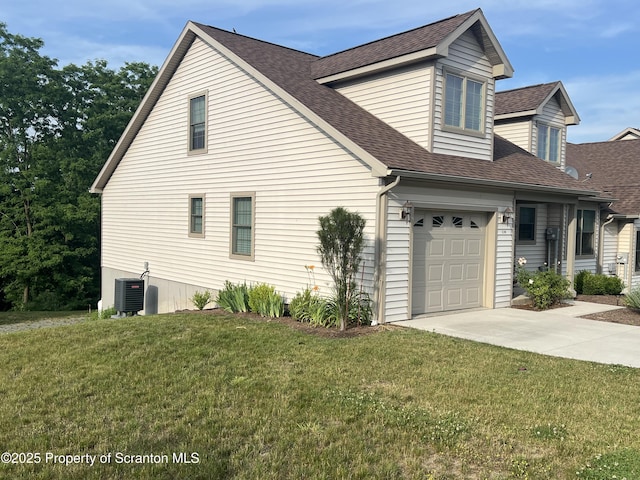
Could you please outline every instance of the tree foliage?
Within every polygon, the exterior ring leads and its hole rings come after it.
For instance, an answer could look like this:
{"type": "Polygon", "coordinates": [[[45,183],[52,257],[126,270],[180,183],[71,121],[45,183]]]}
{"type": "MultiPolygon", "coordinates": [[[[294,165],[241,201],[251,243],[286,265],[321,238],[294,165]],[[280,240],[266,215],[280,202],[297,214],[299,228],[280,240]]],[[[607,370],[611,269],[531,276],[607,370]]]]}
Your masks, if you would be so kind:
{"type": "Polygon", "coordinates": [[[316,233],[321,244],[316,248],[321,257],[322,264],[334,280],[336,308],[341,330],[345,329],[349,316],[349,307],[355,303],[354,299],[357,295],[357,285],[356,280],[361,261],[361,257],[364,246],[364,229],[366,222],[358,213],[350,212],[342,207],[337,207],[326,216],[319,217],[320,229],[316,233]]]}
{"type": "Polygon", "coordinates": [[[104,60],[80,66],[69,65],[59,70],[56,60],[40,54],[43,41],[9,33],[5,25],[0,23],[0,280],[5,303],[15,308],[79,308],[96,302],[99,295],[99,245],[100,203],[98,197],[89,193],[88,189],[110,153],[157,72],[157,68],[141,63],[126,64],[118,71],[110,70],[104,60]]]}

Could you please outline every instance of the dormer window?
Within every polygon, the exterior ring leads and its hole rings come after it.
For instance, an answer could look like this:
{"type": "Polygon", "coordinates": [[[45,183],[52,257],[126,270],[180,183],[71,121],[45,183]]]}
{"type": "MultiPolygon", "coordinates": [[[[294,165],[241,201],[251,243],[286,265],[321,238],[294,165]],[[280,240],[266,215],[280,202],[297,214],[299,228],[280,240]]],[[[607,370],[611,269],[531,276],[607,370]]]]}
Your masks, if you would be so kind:
{"type": "Polygon", "coordinates": [[[560,143],[561,133],[559,128],[549,126],[549,125],[538,123],[537,156],[540,158],[552,163],[558,163],[560,160],[560,143]]]}
{"type": "Polygon", "coordinates": [[[449,72],[445,72],[445,91],[444,126],[474,132],[481,133],[483,128],[484,106],[484,83],[467,77],[449,72]]]}

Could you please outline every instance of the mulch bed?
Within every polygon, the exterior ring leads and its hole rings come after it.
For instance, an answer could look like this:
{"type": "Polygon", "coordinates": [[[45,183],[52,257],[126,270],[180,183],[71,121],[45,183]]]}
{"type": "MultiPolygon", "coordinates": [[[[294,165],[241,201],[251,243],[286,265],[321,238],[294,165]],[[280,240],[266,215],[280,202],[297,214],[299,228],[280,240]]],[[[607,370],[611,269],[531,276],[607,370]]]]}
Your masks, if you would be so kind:
{"type": "MultiPolygon", "coordinates": [[[[290,317],[272,318],[265,318],[253,313],[238,313],[237,316],[254,320],[278,323],[286,325],[293,329],[309,334],[325,338],[351,338],[373,334],[378,332],[402,327],[392,325],[362,326],[354,326],[342,331],[334,327],[330,328],[316,327],[306,323],[296,321],[290,317]]],[[[581,318],[630,325],[640,326],[640,311],[633,310],[628,308],[624,308],[610,311],[588,315],[581,318]]],[[[586,302],[624,306],[623,296],[608,295],[578,295],[576,300],[586,302]]],[[[220,308],[201,310],[184,310],[176,313],[186,313],[216,315],[230,315],[220,308]]],[[[532,309],[532,306],[515,306],[511,308],[532,309]]],[[[551,308],[561,308],[569,306],[568,304],[559,304],[551,308]]]]}
{"type": "MultiPolygon", "coordinates": [[[[583,318],[595,320],[629,325],[640,326],[640,312],[629,308],[623,308],[615,310],[599,313],[584,316],[583,318]]],[[[588,302],[624,306],[624,296],[608,295],[578,295],[576,300],[588,302]]]]}
{"type": "MultiPolygon", "coordinates": [[[[335,327],[330,328],[316,327],[306,323],[297,321],[290,317],[270,318],[266,318],[254,313],[236,313],[235,315],[239,317],[253,320],[284,324],[291,328],[308,334],[326,338],[352,338],[367,335],[394,328],[401,328],[388,325],[366,326],[354,326],[347,328],[344,332],[335,327]]],[[[184,310],[175,313],[186,313],[216,315],[232,315],[219,308],[207,309],[201,311],[195,310],[184,310]]]]}

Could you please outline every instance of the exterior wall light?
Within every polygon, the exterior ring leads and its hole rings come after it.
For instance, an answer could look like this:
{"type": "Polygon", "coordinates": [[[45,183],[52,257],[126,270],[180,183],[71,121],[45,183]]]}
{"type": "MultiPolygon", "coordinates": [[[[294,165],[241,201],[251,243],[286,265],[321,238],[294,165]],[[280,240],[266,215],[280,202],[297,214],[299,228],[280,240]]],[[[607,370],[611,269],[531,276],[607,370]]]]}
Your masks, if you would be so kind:
{"type": "Polygon", "coordinates": [[[506,224],[507,226],[512,227],[514,223],[514,212],[512,208],[511,207],[507,207],[502,213],[501,218],[501,222],[502,224],[506,224]]]}
{"type": "Polygon", "coordinates": [[[413,213],[414,207],[412,203],[408,201],[406,201],[403,205],[400,214],[401,219],[403,219],[407,222],[410,222],[413,216],[413,213]]]}

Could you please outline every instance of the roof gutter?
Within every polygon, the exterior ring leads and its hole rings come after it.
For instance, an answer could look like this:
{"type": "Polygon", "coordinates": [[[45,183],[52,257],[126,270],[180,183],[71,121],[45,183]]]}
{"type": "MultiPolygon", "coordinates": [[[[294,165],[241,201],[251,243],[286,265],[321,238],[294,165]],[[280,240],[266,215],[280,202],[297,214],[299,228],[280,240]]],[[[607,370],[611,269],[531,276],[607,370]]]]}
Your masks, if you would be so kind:
{"type": "Polygon", "coordinates": [[[500,188],[550,193],[551,192],[558,194],[577,196],[596,197],[599,192],[591,190],[580,190],[567,188],[529,184],[524,183],[464,177],[449,175],[420,172],[396,169],[392,169],[390,174],[407,178],[413,178],[421,180],[429,180],[441,182],[453,182],[463,184],[495,187],[500,188]]]}

